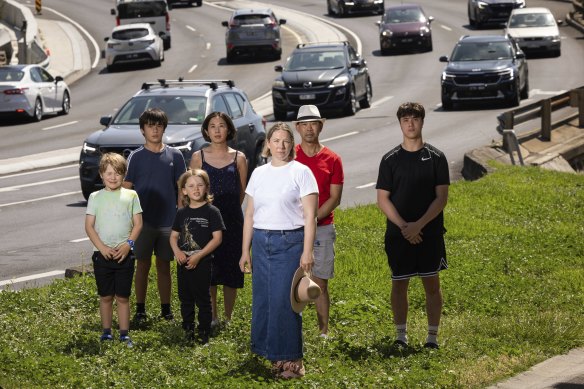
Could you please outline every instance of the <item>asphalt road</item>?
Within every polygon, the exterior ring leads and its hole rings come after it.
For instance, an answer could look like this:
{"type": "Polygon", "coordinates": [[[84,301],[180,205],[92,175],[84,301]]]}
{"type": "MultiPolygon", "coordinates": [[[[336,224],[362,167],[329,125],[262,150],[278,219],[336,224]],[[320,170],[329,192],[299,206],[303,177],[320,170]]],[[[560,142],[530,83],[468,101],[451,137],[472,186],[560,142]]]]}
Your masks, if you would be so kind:
{"type": "MultiPolygon", "coordinates": [[[[507,108],[503,106],[483,104],[449,112],[441,111],[439,78],[444,65],[437,60],[440,55],[449,55],[456,40],[463,34],[502,33],[500,27],[477,31],[469,28],[466,16],[466,1],[420,1],[428,15],[434,16],[433,31],[434,48],[433,52],[385,56],[380,56],[376,22],[380,16],[361,16],[337,18],[327,16],[325,2],[302,1],[288,2],[279,0],[270,2],[275,6],[291,8],[343,26],[354,32],[361,39],[363,55],[368,61],[373,84],[373,106],[349,118],[329,116],[322,136],[326,144],[343,157],[346,178],[342,207],[375,201],[374,184],[380,157],[402,139],[395,115],[398,105],[405,100],[419,101],[427,107],[424,135],[426,140],[444,151],[449,159],[453,178],[459,178],[464,153],[499,138],[496,130],[496,116],[507,108]]],[[[111,74],[106,71],[104,61],[100,60],[92,72],[72,86],[73,107],[69,116],[44,119],[41,123],[0,122],[0,156],[6,158],[27,155],[44,151],[80,146],[88,133],[100,128],[99,118],[114,111],[134,93],[144,81],[182,76],[201,79],[230,78],[246,91],[252,100],[269,92],[274,75],[273,66],[281,62],[272,61],[227,65],[225,61],[224,28],[219,23],[229,17],[230,11],[204,4],[201,8],[177,8],[172,11],[172,45],[161,68],[140,67],[111,74]]],[[[0,281],[32,274],[61,270],[89,261],[91,248],[83,229],[85,203],[80,192],[76,164],[52,170],[44,169],[23,174],[0,176],[0,281]]],[[[567,89],[584,85],[584,73],[572,69],[584,56],[584,43],[580,33],[565,25],[562,29],[562,56],[558,58],[534,58],[529,60],[531,99],[522,101],[523,105],[567,89]]],[[[114,25],[110,11],[112,0],[52,0],[50,6],[78,22],[101,46],[114,25]]],[[[563,18],[572,5],[568,2],[531,0],[529,6],[545,6],[551,9],[557,18],[563,18]]],[[[294,34],[284,30],[284,59],[296,43],[294,34]]]]}

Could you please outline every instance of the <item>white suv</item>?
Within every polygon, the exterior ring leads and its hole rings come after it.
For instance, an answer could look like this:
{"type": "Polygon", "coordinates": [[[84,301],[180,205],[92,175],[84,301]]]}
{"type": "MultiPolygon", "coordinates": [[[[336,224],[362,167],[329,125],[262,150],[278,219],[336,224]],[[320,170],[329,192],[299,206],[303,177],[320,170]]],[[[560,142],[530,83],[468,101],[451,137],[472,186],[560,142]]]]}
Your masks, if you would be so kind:
{"type": "Polygon", "coordinates": [[[163,39],[165,51],[171,47],[171,36],[169,8],[166,0],[116,0],[116,9],[111,9],[111,14],[116,16],[116,25],[136,23],[149,23],[157,34],[163,39]]]}

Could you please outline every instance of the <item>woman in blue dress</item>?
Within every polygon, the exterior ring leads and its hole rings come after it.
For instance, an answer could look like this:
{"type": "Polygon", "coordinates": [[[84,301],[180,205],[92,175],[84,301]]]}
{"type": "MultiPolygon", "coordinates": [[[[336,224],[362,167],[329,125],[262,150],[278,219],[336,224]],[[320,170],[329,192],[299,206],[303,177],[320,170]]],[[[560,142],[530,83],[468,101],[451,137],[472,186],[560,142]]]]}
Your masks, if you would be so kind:
{"type": "Polygon", "coordinates": [[[238,264],[241,254],[243,223],[242,204],[245,194],[245,189],[248,169],[245,154],[229,147],[228,142],[236,137],[236,129],[231,119],[227,114],[220,112],[213,112],[206,117],[202,125],[202,133],[205,140],[211,144],[194,153],[190,163],[190,169],[199,168],[205,170],[210,178],[211,192],[214,196],[213,205],[220,209],[226,227],[222,243],[214,253],[211,284],[212,318],[212,328],[220,323],[217,307],[217,285],[223,285],[224,311],[226,323],[231,320],[237,294],[237,289],[243,288],[244,282],[244,275],[241,271],[238,264]]]}

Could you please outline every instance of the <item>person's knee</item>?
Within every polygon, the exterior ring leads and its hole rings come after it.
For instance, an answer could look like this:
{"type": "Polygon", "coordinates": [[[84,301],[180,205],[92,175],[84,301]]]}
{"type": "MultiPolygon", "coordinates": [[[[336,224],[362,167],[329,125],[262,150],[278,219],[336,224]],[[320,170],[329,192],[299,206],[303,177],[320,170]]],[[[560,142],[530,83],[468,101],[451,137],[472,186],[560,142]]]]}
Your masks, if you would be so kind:
{"type": "Polygon", "coordinates": [[[170,275],[170,262],[157,259],[156,264],[156,266],[158,274],[165,275],[170,275]]]}
{"type": "Polygon", "coordinates": [[[100,296],[100,301],[105,304],[111,304],[113,301],[114,296],[112,295],[108,295],[110,296],[100,296]]]}
{"type": "Polygon", "coordinates": [[[118,304],[128,304],[129,302],[129,297],[124,297],[116,295],[115,297],[118,304]]]}

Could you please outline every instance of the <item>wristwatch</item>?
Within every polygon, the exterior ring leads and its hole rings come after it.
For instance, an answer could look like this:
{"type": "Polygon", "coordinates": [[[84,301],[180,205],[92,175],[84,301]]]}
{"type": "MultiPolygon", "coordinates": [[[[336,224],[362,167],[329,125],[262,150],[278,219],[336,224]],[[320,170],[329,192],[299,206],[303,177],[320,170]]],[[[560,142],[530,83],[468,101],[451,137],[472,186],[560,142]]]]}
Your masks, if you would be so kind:
{"type": "Polygon", "coordinates": [[[132,249],[133,251],[134,247],[135,242],[133,240],[129,239],[128,238],[127,242],[131,249],[132,249]]]}

